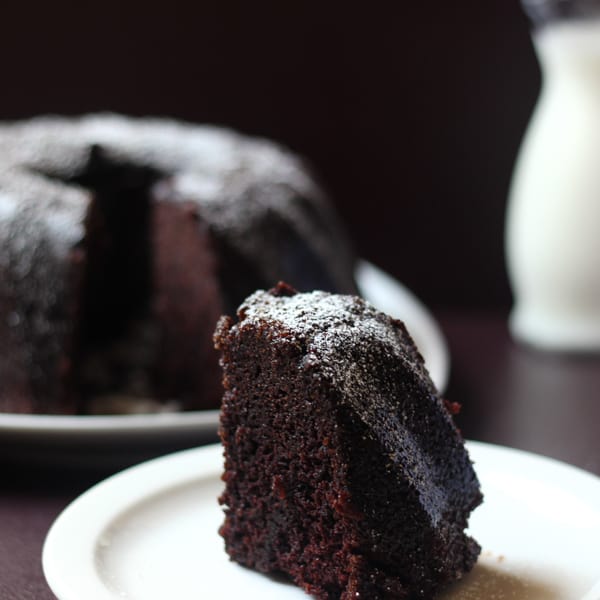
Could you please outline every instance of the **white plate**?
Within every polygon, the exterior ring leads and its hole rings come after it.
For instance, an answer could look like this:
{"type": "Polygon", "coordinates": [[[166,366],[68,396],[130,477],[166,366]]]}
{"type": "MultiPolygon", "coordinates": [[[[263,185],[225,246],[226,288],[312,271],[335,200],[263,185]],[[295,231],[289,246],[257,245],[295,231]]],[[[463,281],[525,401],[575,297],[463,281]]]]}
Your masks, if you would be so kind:
{"type": "MultiPolygon", "coordinates": [[[[62,513],[50,529],[43,548],[43,569],[49,585],[60,600],[163,600],[170,597],[179,600],[254,598],[280,600],[307,598],[299,589],[243,568],[229,561],[217,532],[223,516],[216,500],[221,490],[222,450],[218,444],[161,457],[117,474],[85,492],[62,513]]],[[[600,576],[600,480],[591,474],[543,457],[501,447],[472,442],[467,443],[485,494],[485,502],[472,515],[470,531],[484,549],[475,569],[452,590],[443,595],[444,600],[581,600],[600,576]]],[[[595,594],[585,600],[599,600],[595,594]]]]}
{"type": "MultiPolygon", "coordinates": [[[[102,416],[72,416],[26,415],[0,413],[0,454],[7,460],[26,462],[40,462],[65,465],[125,466],[167,452],[215,441],[218,423],[218,410],[180,413],[102,416]]],[[[405,322],[425,360],[434,381],[440,390],[446,387],[449,368],[449,358],[445,340],[436,322],[427,310],[409,290],[389,276],[369,263],[361,261],[355,275],[362,294],[380,309],[405,322]]]]}

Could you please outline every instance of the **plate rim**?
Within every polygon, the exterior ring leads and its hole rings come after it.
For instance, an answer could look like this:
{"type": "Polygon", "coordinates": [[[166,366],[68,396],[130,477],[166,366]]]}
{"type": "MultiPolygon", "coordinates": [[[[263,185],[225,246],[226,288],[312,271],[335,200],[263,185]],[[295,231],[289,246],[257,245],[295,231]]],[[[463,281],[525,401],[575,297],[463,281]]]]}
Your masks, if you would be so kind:
{"type": "MultiPolygon", "coordinates": [[[[95,549],[102,534],[111,523],[140,503],[160,494],[164,494],[180,486],[221,475],[223,467],[223,447],[219,442],[170,454],[144,462],[119,472],[94,485],[70,503],[56,518],[47,532],[42,549],[42,569],[48,585],[60,600],[78,600],[83,597],[99,600],[116,600],[116,595],[103,585],[97,570],[95,549]],[[84,564],[75,569],[64,559],[65,553],[69,556],[85,557],[84,564]],[[94,519],[89,518],[89,510],[94,510],[94,519]]],[[[530,465],[538,473],[552,472],[555,476],[557,471],[571,483],[576,482],[577,486],[600,500],[600,477],[580,468],[550,457],[515,448],[469,440],[466,447],[477,470],[477,461],[486,456],[494,462],[501,458],[513,464],[530,465]]]]}
{"type": "Polygon", "coordinates": [[[134,414],[112,415],[56,415],[34,414],[0,413],[0,432],[20,431],[24,433],[41,432],[45,434],[94,433],[104,433],[108,431],[160,431],[174,427],[184,430],[194,430],[199,427],[215,425],[218,421],[219,409],[212,410],[176,412],[134,414]]]}

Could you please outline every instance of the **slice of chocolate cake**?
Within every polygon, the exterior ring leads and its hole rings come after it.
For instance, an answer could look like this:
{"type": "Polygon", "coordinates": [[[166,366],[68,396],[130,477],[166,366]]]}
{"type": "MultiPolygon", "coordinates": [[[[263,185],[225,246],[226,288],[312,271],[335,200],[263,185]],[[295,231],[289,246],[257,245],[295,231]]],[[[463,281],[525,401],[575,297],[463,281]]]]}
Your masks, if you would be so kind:
{"type": "Polygon", "coordinates": [[[388,317],[357,297],[315,292],[301,294],[282,283],[270,292],[256,292],[239,307],[237,324],[229,317],[221,318],[215,336],[216,347],[221,351],[225,390],[220,433],[225,452],[225,490],[220,499],[225,508],[225,520],[220,530],[232,560],[261,572],[286,576],[319,599],[430,598],[439,590],[458,579],[474,565],[481,548],[464,533],[470,512],[482,501],[478,480],[447,406],[437,394],[414,343],[401,322],[388,317]]]}

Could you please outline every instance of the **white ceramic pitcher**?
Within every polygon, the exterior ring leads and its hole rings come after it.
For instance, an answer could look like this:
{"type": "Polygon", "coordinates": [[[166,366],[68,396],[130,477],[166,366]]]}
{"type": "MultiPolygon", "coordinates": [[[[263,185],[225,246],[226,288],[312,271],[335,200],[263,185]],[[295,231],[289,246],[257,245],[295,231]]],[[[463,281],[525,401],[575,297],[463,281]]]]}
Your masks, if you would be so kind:
{"type": "Polygon", "coordinates": [[[511,187],[507,213],[506,238],[507,265],[515,302],[510,319],[511,331],[516,338],[539,348],[572,351],[600,351],[600,0],[522,0],[534,24],[533,39],[542,72],[542,90],[518,155],[511,187]]]}

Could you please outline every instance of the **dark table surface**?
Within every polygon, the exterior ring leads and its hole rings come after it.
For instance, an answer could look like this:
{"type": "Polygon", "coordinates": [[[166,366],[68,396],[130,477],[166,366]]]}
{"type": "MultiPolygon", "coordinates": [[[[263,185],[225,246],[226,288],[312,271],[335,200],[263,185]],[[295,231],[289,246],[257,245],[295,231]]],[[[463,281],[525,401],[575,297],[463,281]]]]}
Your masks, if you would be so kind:
{"type": "MultiPolygon", "coordinates": [[[[515,344],[508,334],[505,313],[437,312],[437,316],[448,341],[452,361],[450,382],[445,396],[463,404],[463,410],[457,421],[466,438],[520,448],[559,459],[600,475],[600,356],[571,356],[543,353],[515,344]]],[[[93,484],[110,474],[111,469],[70,469],[17,465],[6,462],[2,466],[0,501],[0,600],[50,600],[54,598],[44,580],[40,557],[46,532],[59,513],[74,499],[93,484]]]]}

